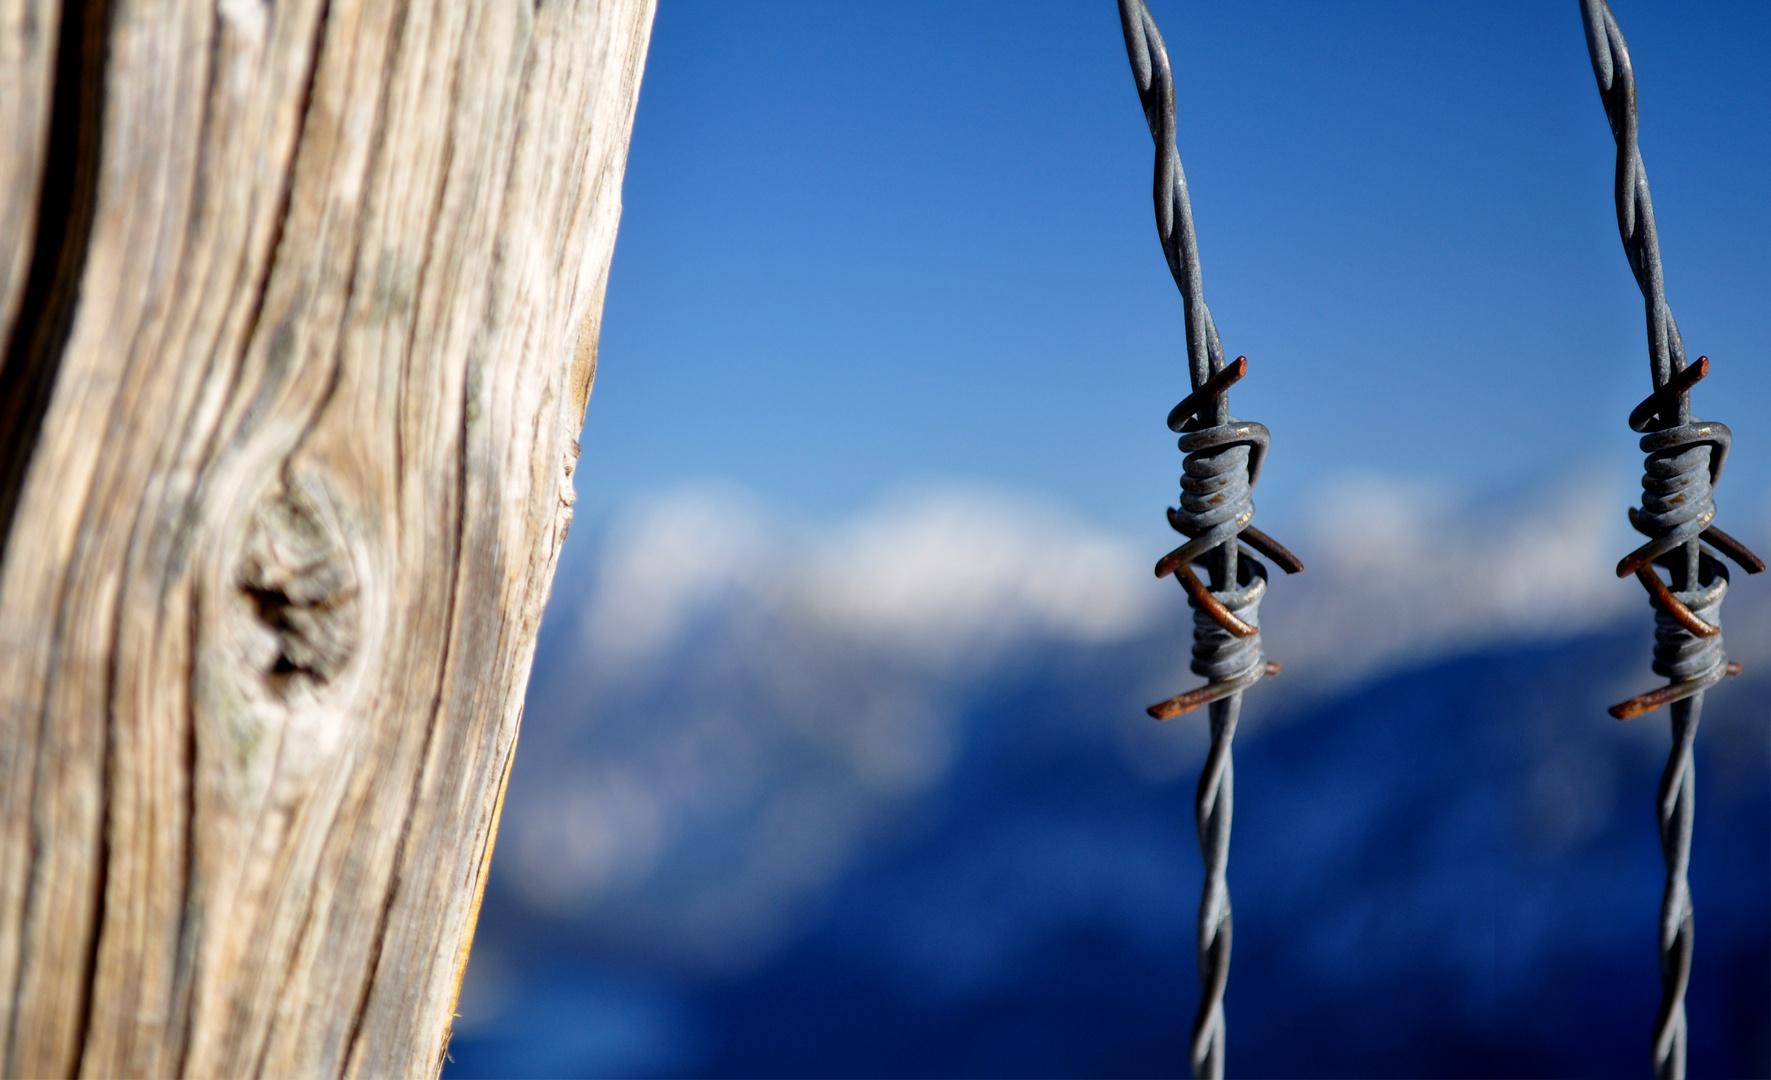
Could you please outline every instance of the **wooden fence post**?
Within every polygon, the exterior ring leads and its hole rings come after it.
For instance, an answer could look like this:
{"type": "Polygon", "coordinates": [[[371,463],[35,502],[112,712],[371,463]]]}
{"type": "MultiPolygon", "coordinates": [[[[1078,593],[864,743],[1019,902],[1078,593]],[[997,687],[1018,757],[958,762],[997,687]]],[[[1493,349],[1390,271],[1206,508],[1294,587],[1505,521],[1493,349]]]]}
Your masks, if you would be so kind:
{"type": "Polygon", "coordinates": [[[440,1067],[512,756],[537,627],[571,513],[576,437],[588,395],[634,106],[650,32],[653,0],[0,0],[0,731],[0,1064],[8,1075],[434,1075],[440,1067]]]}

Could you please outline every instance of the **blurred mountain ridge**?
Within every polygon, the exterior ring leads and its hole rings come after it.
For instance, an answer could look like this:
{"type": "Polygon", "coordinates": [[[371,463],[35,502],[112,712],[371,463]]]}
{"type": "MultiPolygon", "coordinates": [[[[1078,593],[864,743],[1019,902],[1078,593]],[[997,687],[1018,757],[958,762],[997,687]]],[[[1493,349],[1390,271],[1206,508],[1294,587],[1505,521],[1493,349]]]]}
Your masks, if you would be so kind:
{"type": "MultiPolygon", "coordinates": [[[[1196,981],[1191,947],[1200,872],[1190,810],[1204,716],[1153,724],[1141,706],[1199,681],[1185,670],[1189,621],[1177,593],[1166,606],[1138,552],[1047,505],[952,489],[907,499],[836,530],[785,524],[729,491],[678,494],[613,523],[562,577],[537,661],[523,737],[448,1073],[468,1075],[1158,1075],[1182,1072],[1196,981]],[[667,569],[709,551],[690,589],[667,569]],[[918,619],[947,635],[932,651],[918,619]]],[[[1653,956],[1661,870],[1651,807],[1666,742],[1664,714],[1618,725],[1603,707],[1650,686],[1647,607],[1595,557],[1623,549],[1607,523],[1617,492],[1572,489],[1487,532],[1450,511],[1391,525],[1382,563],[1319,527],[1305,533],[1307,574],[1273,582],[1264,637],[1287,673],[1248,695],[1231,872],[1238,936],[1229,1001],[1232,1071],[1277,1075],[1608,1075],[1641,1069],[1658,988],[1653,956]],[[1516,566],[1523,539],[1556,528],[1565,539],[1538,572],[1516,566]],[[1403,568],[1375,599],[1340,595],[1392,564],[1403,568]],[[1532,619],[1503,609],[1521,576],[1542,605],[1532,619]],[[1332,671],[1337,641],[1354,653],[1353,675],[1332,671]],[[1383,594],[1433,590],[1385,611],[1383,594]],[[1453,559],[1469,584],[1440,586],[1453,559]]],[[[1771,739],[1766,722],[1771,607],[1753,579],[1725,607],[1730,644],[1749,672],[1711,693],[1700,742],[1692,1075],[1765,1075],[1771,1068],[1771,739]]]]}

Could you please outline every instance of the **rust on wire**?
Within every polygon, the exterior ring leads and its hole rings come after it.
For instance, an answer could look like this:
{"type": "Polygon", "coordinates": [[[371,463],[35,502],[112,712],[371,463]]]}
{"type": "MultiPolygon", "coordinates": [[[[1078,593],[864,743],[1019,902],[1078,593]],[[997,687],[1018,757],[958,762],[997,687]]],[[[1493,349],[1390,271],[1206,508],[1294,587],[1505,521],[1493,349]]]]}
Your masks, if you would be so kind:
{"type": "MultiPolygon", "coordinates": [[[[1619,578],[1624,578],[1636,573],[1673,550],[1683,546],[1677,542],[1669,543],[1663,538],[1657,537],[1628,555],[1617,564],[1616,573],[1619,578]]],[[[1700,536],[1706,531],[1717,510],[1712,504],[1695,519],[1695,528],[1700,536]]],[[[1631,515],[1632,525],[1643,520],[1639,512],[1631,515]]],[[[1647,526],[1638,526],[1639,532],[1647,526]]]]}
{"type": "Polygon", "coordinates": [[[1154,719],[1167,720],[1245,689],[1261,678],[1270,678],[1282,673],[1281,665],[1268,660],[1260,674],[1240,677],[1229,681],[1209,684],[1149,707],[1146,711],[1154,719]]]}
{"type": "Polygon", "coordinates": [[[1247,374],[1248,364],[1246,356],[1238,356],[1235,361],[1213,375],[1200,387],[1191,393],[1172,409],[1167,418],[1167,425],[1172,432],[1184,433],[1186,423],[1202,413],[1209,406],[1215,406],[1216,399],[1247,374]]]}
{"type": "Polygon", "coordinates": [[[1270,558],[1288,574],[1295,574],[1304,571],[1304,565],[1298,557],[1276,540],[1250,524],[1244,528],[1240,538],[1256,550],[1270,558]]]}
{"type": "Polygon", "coordinates": [[[1762,573],[1766,568],[1765,562],[1738,540],[1712,524],[1700,535],[1700,539],[1705,541],[1732,560],[1749,574],[1762,573]]]}
{"type": "MultiPolygon", "coordinates": [[[[1751,574],[1763,574],[1767,562],[1754,555],[1751,549],[1723,531],[1712,523],[1696,537],[1734,561],[1734,565],[1751,574]]],[[[1651,531],[1634,505],[1629,510],[1629,527],[1645,536],[1652,536],[1651,531]]],[[[1647,559],[1633,564],[1634,555],[1630,554],[1618,567],[1630,567],[1618,576],[1625,577],[1635,571],[1637,566],[1646,567],[1647,559]]]]}
{"type": "Polygon", "coordinates": [[[1649,566],[1643,566],[1636,571],[1636,575],[1648,591],[1652,602],[1670,615],[1683,627],[1699,637],[1711,637],[1721,632],[1719,627],[1705,622],[1697,616],[1678,598],[1649,566]]]}
{"type": "Polygon", "coordinates": [[[1190,566],[1182,564],[1177,571],[1178,580],[1199,608],[1203,610],[1221,627],[1237,637],[1246,638],[1258,634],[1258,628],[1239,619],[1200,582],[1190,566]]]}
{"type": "Polygon", "coordinates": [[[1190,538],[1189,542],[1163,556],[1154,567],[1154,575],[1160,579],[1171,575],[1184,566],[1216,549],[1227,539],[1246,529],[1254,511],[1251,502],[1230,522],[1216,529],[1200,528],[1188,525],[1181,517],[1182,512],[1169,507],[1168,513],[1171,527],[1190,538]],[[1222,540],[1214,535],[1221,531],[1227,534],[1222,540]],[[1200,543],[1205,539],[1210,543],[1200,543]]]}
{"type": "MultiPolygon", "coordinates": [[[[1701,512],[1673,530],[1658,529],[1639,508],[1628,508],[1630,526],[1651,539],[1618,562],[1618,577],[1636,576],[1648,593],[1652,603],[1689,632],[1703,639],[1719,634],[1721,627],[1702,620],[1653,570],[1654,563],[1678,556],[1682,547],[1707,542],[1750,574],[1762,573],[1766,564],[1748,547],[1713,524],[1716,511],[1712,493],[1721,476],[1732,437],[1726,426],[1690,419],[1680,422],[1681,415],[1689,417],[1689,391],[1709,373],[1710,358],[1701,355],[1694,363],[1673,371],[1668,381],[1645,398],[1631,413],[1628,422],[1633,431],[1652,431],[1644,440],[1644,449],[1664,456],[1670,450],[1707,449],[1710,459],[1663,485],[1672,491],[1661,500],[1674,509],[1707,498],[1701,512]],[[1707,469],[1708,487],[1689,498],[1682,489],[1695,486],[1691,475],[1707,469]],[[1650,450],[1649,440],[1657,438],[1654,448],[1650,450]],[[1681,542],[1681,535],[1696,534],[1681,542]]],[[[1668,696],[1662,690],[1643,695],[1613,708],[1612,712],[1652,700],[1651,709],[1689,696],[1698,690],[1690,689],[1668,696]]],[[[1676,575],[1682,568],[1675,564],[1667,568],[1676,575]]],[[[1714,558],[1700,549],[1699,559],[1714,558]]]]}
{"type": "Polygon", "coordinates": [[[1741,674],[1744,666],[1738,662],[1728,661],[1719,674],[1706,679],[1702,678],[1674,684],[1646,693],[1614,706],[1608,710],[1611,715],[1621,721],[1630,720],[1666,705],[1699,693],[1725,678],[1730,678],[1741,674]]]}
{"type": "MultiPolygon", "coordinates": [[[[1298,557],[1278,541],[1251,524],[1245,524],[1239,537],[1253,551],[1266,556],[1288,574],[1296,574],[1304,571],[1304,565],[1298,557]]],[[[1199,533],[1181,521],[1178,512],[1173,508],[1168,508],[1167,513],[1169,523],[1176,532],[1192,537],[1199,533]]],[[[1167,576],[1159,571],[1157,576],[1167,576]]]]}
{"type": "MultiPolygon", "coordinates": [[[[1767,565],[1743,543],[1716,526],[1711,522],[1699,535],[1700,540],[1706,542],[1733,561],[1749,574],[1762,573],[1767,565]]],[[[1637,554],[1633,553],[1621,562],[1619,576],[1623,577],[1649,563],[1649,559],[1635,559],[1637,554]]],[[[1632,507],[1627,511],[1630,525],[1644,535],[1653,535],[1637,508],[1632,507]]]]}
{"type": "Polygon", "coordinates": [[[1652,422],[1661,417],[1675,417],[1681,396],[1685,394],[1699,381],[1706,377],[1709,371],[1709,358],[1701,355],[1695,363],[1676,373],[1666,385],[1654,391],[1633,410],[1628,419],[1630,429],[1639,432],[1647,431],[1652,422]]]}

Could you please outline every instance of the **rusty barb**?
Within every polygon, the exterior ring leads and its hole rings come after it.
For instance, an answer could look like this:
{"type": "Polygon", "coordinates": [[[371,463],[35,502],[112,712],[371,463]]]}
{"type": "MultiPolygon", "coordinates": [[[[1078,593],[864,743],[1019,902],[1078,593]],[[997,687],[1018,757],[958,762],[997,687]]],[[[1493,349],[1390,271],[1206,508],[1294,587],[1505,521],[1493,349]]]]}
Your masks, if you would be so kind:
{"type": "MultiPolygon", "coordinates": [[[[1247,542],[1242,557],[1251,561],[1256,553],[1267,556],[1289,574],[1301,572],[1304,564],[1289,549],[1251,524],[1254,509],[1251,499],[1224,526],[1214,529],[1196,524],[1185,508],[1166,510],[1170,527],[1190,540],[1158,560],[1154,573],[1159,578],[1175,575],[1196,608],[1235,638],[1250,638],[1259,634],[1258,626],[1237,617],[1195,574],[1192,564],[1215,555],[1218,548],[1235,540],[1247,542]]],[[[1215,415],[1220,408],[1227,412],[1227,390],[1248,373],[1248,358],[1241,355],[1215,373],[1171,410],[1167,422],[1170,430],[1187,435],[1192,422],[1215,415]]],[[[1154,719],[1166,720],[1241,691],[1263,678],[1280,674],[1280,664],[1264,660],[1261,664],[1149,707],[1147,711],[1154,719]]],[[[1211,430],[1212,438],[1193,440],[1218,445],[1247,445],[1247,489],[1256,483],[1268,444],[1267,430],[1261,425],[1231,419],[1227,431],[1211,430]]],[[[1222,492],[1212,492],[1203,500],[1214,510],[1227,502],[1222,492]]],[[[1188,449],[1188,438],[1182,438],[1182,449],[1188,449]]]]}
{"type": "MultiPolygon", "coordinates": [[[[1694,363],[1674,368],[1669,378],[1633,410],[1628,421],[1633,431],[1646,432],[1640,446],[1648,456],[1642,509],[1628,508],[1628,520],[1632,528],[1651,539],[1618,562],[1617,577],[1636,576],[1647,592],[1651,603],[1664,618],[1699,641],[1718,638],[1722,627],[1693,611],[1692,603],[1707,612],[1718,610],[1728,582],[1725,568],[1712,550],[1726,556],[1750,575],[1765,571],[1765,562],[1741,542],[1712,523],[1716,513],[1712,492],[1720,479],[1731,444],[1731,432],[1725,425],[1692,418],[1688,394],[1710,371],[1709,357],[1701,356],[1694,363]],[[1658,564],[1678,584],[1696,580],[1683,597],[1654,570],[1658,564]]],[[[1692,667],[1673,660],[1678,634],[1659,631],[1655,669],[1673,678],[1668,685],[1612,706],[1608,711],[1619,720],[1628,720],[1700,693],[1723,679],[1741,674],[1742,664],[1725,659],[1718,648],[1703,650],[1709,662],[1692,671],[1662,671],[1663,666],[1692,667]]]]}
{"type": "MultiPolygon", "coordinates": [[[[1304,570],[1301,560],[1281,543],[1251,525],[1255,509],[1250,496],[1263,464],[1271,437],[1264,425],[1238,420],[1228,414],[1228,389],[1246,375],[1249,365],[1245,355],[1225,365],[1215,329],[1201,299],[1198,304],[1210,329],[1207,351],[1209,375],[1168,414],[1167,427],[1180,434],[1179,447],[1187,453],[1181,507],[1166,510],[1170,526],[1189,540],[1157,561],[1154,571],[1158,578],[1175,575],[1195,609],[1238,640],[1258,637],[1258,624],[1243,619],[1195,574],[1192,564],[1201,562],[1227,597],[1246,593],[1244,589],[1222,590],[1222,584],[1238,573],[1238,561],[1264,586],[1266,572],[1254,555],[1266,555],[1290,575],[1304,570]],[[1240,558],[1226,553],[1241,547],[1240,558]]],[[[1221,667],[1200,651],[1203,641],[1195,648],[1195,670],[1213,679],[1209,684],[1147,708],[1148,715],[1163,721],[1236,693],[1283,670],[1279,664],[1263,660],[1257,642],[1251,651],[1254,661],[1235,671],[1200,670],[1221,667]]],[[[1170,259],[1194,270],[1182,285],[1183,297],[1198,288],[1198,263],[1196,249],[1170,259]]],[[[1179,201],[1191,226],[1183,179],[1178,179],[1179,201]]],[[[1254,594],[1247,605],[1252,609],[1260,597],[1254,594]]],[[[1178,157],[1174,164],[1175,177],[1181,176],[1178,157]]],[[[1188,319],[1189,338],[1193,337],[1193,319],[1188,319]]],[[[1158,191],[1159,227],[1162,193],[1158,191]]]]}
{"type": "MultiPolygon", "coordinates": [[[[1153,570],[1158,578],[1175,575],[1196,611],[1236,639],[1258,639],[1259,627],[1252,617],[1265,583],[1265,569],[1254,556],[1265,555],[1289,574],[1303,571],[1302,561],[1279,542],[1251,525],[1255,509],[1250,496],[1268,450],[1269,434],[1265,426],[1228,415],[1227,391],[1249,371],[1245,355],[1223,365],[1214,326],[1209,346],[1218,351],[1217,368],[1168,414],[1168,428],[1182,434],[1178,447],[1186,452],[1181,507],[1167,509],[1169,525],[1189,540],[1160,559],[1153,570]],[[1196,562],[1205,567],[1218,592],[1206,586],[1193,570],[1196,562]],[[1243,620],[1231,606],[1240,599],[1252,618],[1243,620]],[[1238,587],[1224,587],[1234,576],[1238,587]]],[[[1247,642],[1254,647],[1232,651],[1247,663],[1225,665],[1224,650],[1211,647],[1213,634],[1197,628],[1194,670],[1212,680],[1205,686],[1151,706],[1146,712],[1155,719],[1166,720],[1242,691],[1260,680],[1281,673],[1281,665],[1264,660],[1257,641],[1247,642]]]]}
{"type": "MultiPolygon", "coordinates": [[[[1654,391],[1631,412],[1628,425],[1637,432],[1653,432],[1643,439],[1643,451],[1653,453],[1662,442],[1675,451],[1697,446],[1708,446],[1708,492],[1718,484],[1731,444],[1731,431],[1723,424],[1690,420],[1688,394],[1709,372],[1710,358],[1703,356],[1674,374],[1666,385],[1654,391]],[[1688,419],[1682,426],[1678,420],[1681,415],[1688,419]],[[1666,438],[1676,430],[1677,438],[1666,438]]],[[[1652,604],[1697,637],[1706,638],[1720,634],[1720,627],[1700,619],[1653,570],[1654,563],[1683,555],[1674,536],[1656,528],[1647,515],[1632,506],[1627,513],[1631,526],[1651,540],[1618,562],[1617,575],[1621,578],[1634,574],[1648,591],[1652,604]]],[[[1764,571],[1766,563],[1742,543],[1713,524],[1716,508],[1711,500],[1681,532],[1696,531],[1697,540],[1704,541],[1752,575],[1764,571]]],[[[1650,692],[1612,708],[1611,713],[1621,719],[1629,719],[1696,692],[1693,679],[1684,684],[1650,692]]],[[[1664,501],[1674,506],[1684,506],[1689,500],[1682,488],[1664,501]]],[[[1728,661],[1720,678],[1739,674],[1742,665],[1728,661]]],[[[1699,556],[1714,559],[1707,548],[1699,556]]],[[[1679,568],[1668,565],[1669,573],[1677,573],[1679,568]]],[[[1645,479],[1645,490],[1653,491],[1645,479]]]]}
{"type": "Polygon", "coordinates": [[[1709,647],[1697,667],[1672,653],[1693,653],[1690,647],[1677,650],[1679,634],[1658,629],[1654,669],[1673,679],[1664,686],[1611,706],[1610,714],[1625,722],[1694,695],[1744,671],[1740,664],[1720,654],[1721,626],[1690,610],[1693,603],[1708,614],[1719,610],[1728,585],[1727,569],[1710,549],[1725,555],[1749,575],[1762,573],[1767,564],[1743,544],[1714,525],[1714,493],[1733,438],[1726,425],[1691,419],[1691,389],[1709,373],[1709,357],[1698,355],[1697,362],[1684,366],[1629,414],[1629,429],[1643,432],[1642,449],[1650,458],[1642,483],[1643,510],[1629,509],[1629,526],[1650,539],[1616,564],[1619,578],[1635,574],[1661,616],[1709,647]],[[1698,588],[1682,597],[1653,570],[1658,564],[1677,582],[1695,577],[1698,588]],[[1686,521],[1667,529],[1673,515],[1684,515],[1686,521]],[[1688,462],[1695,450],[1708,460],[1688,462]]]}

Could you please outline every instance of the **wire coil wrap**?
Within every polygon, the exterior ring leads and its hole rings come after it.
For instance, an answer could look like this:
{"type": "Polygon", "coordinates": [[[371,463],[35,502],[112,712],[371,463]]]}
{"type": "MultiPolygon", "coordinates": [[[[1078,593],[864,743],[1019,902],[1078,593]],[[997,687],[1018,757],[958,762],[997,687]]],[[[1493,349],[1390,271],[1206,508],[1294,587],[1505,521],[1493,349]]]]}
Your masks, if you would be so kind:
{"type": "Polygon", "coordinates": [[[1232,744],[1244,688],[1281,670],[1263,657],[1258,609],[1267,585],[1267,568],[1253,555],[1256,550],[1292,574],[1303,566],[1287,549],[1253,527],[1253,492],[1270,441],[1266,427],[1230,416],[1226,391],[1249,370],[1245,356],[1228,364],[1201,286],[1201,271],[1186,179],[1177,151],[1175,91],[1167,49],[1144,0],[1120,0],[1119,8],[1129,61],[1155,148],[1154,189],[1155,216],[1163,251],[1183,302],[1191,393],[1169,413],[1168,427],[1181,435],[1178,448],[1185,454],[1179,507],[1168,512],[1171,526],[1188,539],[1156,564],[1157,577],[1173,574],[1186,591],[1194,613],[1193,671],[1209,680],[1206,685],[1148,708],[1149,715],[1162,721],[1209,704],[1211,745],[1199,782],[1195,809],[1205,873],[1197,928],[1201,997],[1190,1044],[1191,1067],[1196,1078],[1224,1076],[1225,1026],[1223,1003],[1230,955],[1231,917],[1227,870],[1233,803],[1232,744]],[[1194,564],[1204,566],[1211,585],[1200,582],[1194,564]]]}
{"type": "Polygon", "coordinates": [[[1244,636],[1228,630],[1204,608],[1194,603],[1194,637],[1192,671],[1214,682],[1247,680],[1250,684],[1264,674],[1265,662],[1259,631],[1258,608],[1267,586],[1266,568],[1257,560],[1245,558],[1240,561],[1238,587],[1214,591],[1214,597],[1241,622],[1254,628],[1254,634],[1244,636]]]}
{"type": "MultiPolygon", "coordinates": [[[[1706,686],[1721,680],[1728,665],[1720,632],[1701,636],[1695,633],[1665,606],[1657,606],[1655,612],[1655,642],[1653,653],[1652,670],[1676,683],[1702,682],[1706,686]]],[[[1729,585],[1727,569],[1721,562],[1703,553],[1698,587],[1673,593],[1674,597],[1700,621],[1719,630],[1720,605],[1729,585]]]]}
{"type": "Polygon", "coordinates": [[[1732,434],[1721,424],[1686,423],[1644,435],[1639,446],[1647,456],[1644,466],[1643,493],[1638,520],[1652,540],[1643,553],[1654,559],[1699,538],[1715,517],[1714,490],[1732,434]]]}

